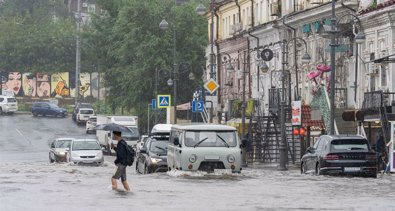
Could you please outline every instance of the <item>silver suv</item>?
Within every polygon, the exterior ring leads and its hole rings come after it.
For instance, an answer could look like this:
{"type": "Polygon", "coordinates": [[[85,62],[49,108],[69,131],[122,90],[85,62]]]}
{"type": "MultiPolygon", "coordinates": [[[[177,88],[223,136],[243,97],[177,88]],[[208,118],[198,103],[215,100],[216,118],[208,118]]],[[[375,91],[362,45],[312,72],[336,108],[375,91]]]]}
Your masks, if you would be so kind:
{"type": "Polygon", "coordinates": [[[10,96],[6,96],[0,95],[0,115],[4,113],[8,114],[12,114],[18,110],[18,106],[15,97],[10,96]]]}

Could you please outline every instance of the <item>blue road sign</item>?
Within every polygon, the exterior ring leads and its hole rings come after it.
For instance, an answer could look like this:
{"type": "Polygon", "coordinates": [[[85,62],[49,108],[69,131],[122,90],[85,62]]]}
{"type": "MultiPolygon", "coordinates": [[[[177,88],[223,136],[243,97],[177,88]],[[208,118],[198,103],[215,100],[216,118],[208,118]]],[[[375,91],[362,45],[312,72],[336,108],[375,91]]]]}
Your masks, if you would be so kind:
{"type": "Polygon", "coordinates": [[[170,95],[159,95],[157,96],[158,102],[158,108],[166,108],[170,107],[170,95]]]}
{"type": "Polygon", "coordinates": [[[204,108],[204,102],[202,101],[198,101],[196,104],[196,108],[197,112],[203,112],[204,108]]]}
{"type": "Polygon", "coordinates": [[[196,111],[196,102],[198,101],[193,100],[192,103],[192,112],[195,113],[196,111]]]}
{"type": "Polygon", "coordinates": [[[152,99],[152,108],[154,111],[157,107],[156,99],[152,99]]]}

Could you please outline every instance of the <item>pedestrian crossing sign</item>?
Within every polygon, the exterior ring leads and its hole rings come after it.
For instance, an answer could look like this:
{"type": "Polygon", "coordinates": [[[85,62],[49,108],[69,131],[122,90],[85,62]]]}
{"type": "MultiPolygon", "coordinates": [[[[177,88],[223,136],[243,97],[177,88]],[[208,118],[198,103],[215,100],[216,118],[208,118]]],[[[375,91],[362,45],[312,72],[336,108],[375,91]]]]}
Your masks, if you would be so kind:
{"type": "Polygon", "coordinates": [[[171,96],[169,95],[159,95],[157,96],[158,108],[169,108],[171,105],[170,100],[171,102],[171,96]]]}

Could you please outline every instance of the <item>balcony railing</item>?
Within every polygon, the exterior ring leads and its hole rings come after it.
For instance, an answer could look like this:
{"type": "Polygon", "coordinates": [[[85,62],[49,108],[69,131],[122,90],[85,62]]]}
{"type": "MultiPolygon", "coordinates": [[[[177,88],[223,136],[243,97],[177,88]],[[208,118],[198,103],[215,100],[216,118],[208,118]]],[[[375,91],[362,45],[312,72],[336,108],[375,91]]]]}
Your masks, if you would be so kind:
{"type": "Polygon", "coordinates": [[[388,109],[395,105],[395,92],[394,92],[372,91],[374,92],[370,92],[364,93],[364,99],[363,103],[362,108],[365,114],[377,114],[380,112],[380,108],[386,108],[388,113],[394,113],[395,111],[391,111],[391,109],[388,109]]]}

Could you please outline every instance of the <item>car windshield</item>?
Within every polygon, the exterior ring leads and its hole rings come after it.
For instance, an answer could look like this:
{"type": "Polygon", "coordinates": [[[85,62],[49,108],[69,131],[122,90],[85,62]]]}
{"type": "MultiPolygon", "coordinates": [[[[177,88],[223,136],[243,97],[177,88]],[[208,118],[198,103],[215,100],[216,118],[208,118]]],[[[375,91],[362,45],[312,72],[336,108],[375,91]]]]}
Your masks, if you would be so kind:
{"type": "Polygon", "coordinates": [[[16,99],[14,98],[8,98],[7,101],[11,103],[16,102],[16,99]]]}
{"type": "Polygon", "coordinates": [[[49,106],[52,108],[59,108],[59,106],[55,104],[50,103],[49,106]]]}
{"type": "Polygon", "coordinates": [[[138,140],[140,136],[138,129],[134,127],[128,127],[129,131],[127,132],[122,132],[122,137],[129,139],[138,140]]]}
{"type": "Polygon", "coordinates": [[[80,113],[83,114],[93,114],[93,110],[82,110],[81,108],[80,113]]]}
{"type": "Polygon", "coordinates": [[[184,142],[185,140],[185,145],[189,147],[234,147],[237,145],[237,141],[235,131],[186,131],[185,133],[184,142]]]}
{"type": "Polygon", "coordinates": [[[56,143],[56,148],[69,148],[71,143],[71,140],[58,140],[56,143]]]}
{"type": "Polygon", "coordinates": [[[339,140],[335,140],[331,141],[331,150],[336,151],[355,150],[368,150],[369,148],[368,141],[364,139],[337,139],[339,140]]]}
{"type": "Polygon", "coordinates": [[[151,143],[150,141],[149,151],[156,154],[161,155],[166,155],[167,153],[167,149],[169,142],[168,140],[162,140],[152,139],[151,143]]]}
{"type": "Polygon", "coordinates": [[[82,150],[99,150],[101,149],[99,145],[96,141],[75,141],[74,140],[72,149],[75,151],[82,150]]]}

